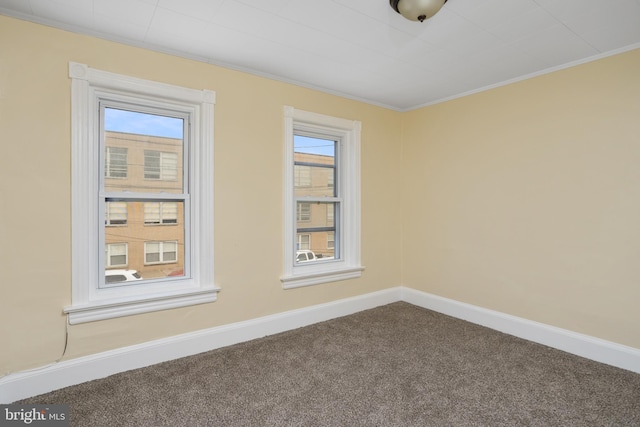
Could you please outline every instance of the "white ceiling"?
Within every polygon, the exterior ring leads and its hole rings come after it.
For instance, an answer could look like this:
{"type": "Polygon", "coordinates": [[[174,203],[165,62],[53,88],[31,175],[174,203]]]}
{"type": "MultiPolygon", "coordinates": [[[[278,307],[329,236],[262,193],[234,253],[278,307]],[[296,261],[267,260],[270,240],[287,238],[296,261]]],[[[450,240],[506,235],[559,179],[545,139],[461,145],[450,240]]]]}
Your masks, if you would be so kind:
{"type": "Polygon", "coordinates": [[[313,88],[401,111],[449,99],[538,73],[582,62],[640,46],[640,0],[449,0],[438,14],[424,23],[408,21],[391,9],[388,0],[0,0],[0,13],[62,28],[191,58],[313,88]]]}

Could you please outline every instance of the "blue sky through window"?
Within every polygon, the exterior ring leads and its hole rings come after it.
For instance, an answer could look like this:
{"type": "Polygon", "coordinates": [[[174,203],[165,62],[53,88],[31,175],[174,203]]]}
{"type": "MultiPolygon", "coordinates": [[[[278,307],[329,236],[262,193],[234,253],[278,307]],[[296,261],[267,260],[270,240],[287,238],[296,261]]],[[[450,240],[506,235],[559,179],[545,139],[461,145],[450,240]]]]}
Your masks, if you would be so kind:
{"type": "Polygon", "coordinates": [[[294,135],[294,151],[299,153],[316,154],[335,157],[335,141],[331,140],[315,138],[297,135],[294,135]]]}
{"type": "Polygon", "coordinates": [[[105,129],[109,131],[124,132],[129,133],[183,139],[183,119],[178,118],[111,108],[105,108],[105,129]]]}

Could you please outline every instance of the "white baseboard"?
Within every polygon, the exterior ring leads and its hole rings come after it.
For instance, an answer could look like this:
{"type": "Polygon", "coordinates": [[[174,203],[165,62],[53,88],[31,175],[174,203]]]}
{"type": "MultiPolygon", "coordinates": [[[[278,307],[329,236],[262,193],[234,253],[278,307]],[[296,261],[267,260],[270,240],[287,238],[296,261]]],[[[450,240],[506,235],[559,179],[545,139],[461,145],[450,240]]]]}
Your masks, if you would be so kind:
{"type": "Polygon", "coordinates": [[[390,289],[263,317],[152,341],[57,363],[40,368],[8,375],[0,379],[0,403],[4,404],[84,382],[101,378],[117,373],[139,368],[251,340],[343,316],[394,302],[400,301],[400,288],[390,289]]]}
{"type": "Polygon", "coordinates": [[[313,306],[148,342],[61,362],[40,368],[8,375],[0,379],[0,403],[4,404],[117,373],[139,368],[251,340],[343,316],[395,302],[402,301],[461,319],[597,361],[640,373],[640,350],[543,324],[404,287],[397,287],[381,291],[313,306]]]}
{"type": "Polygon", "coordinates": [[[533,321],[480,307],[464,303],[408,288],[401,287],[401,299],[409,303],[512,335],[602,363],[614,366],[634,372],[640,373],[640,349],[627,346],[533,321]]]}

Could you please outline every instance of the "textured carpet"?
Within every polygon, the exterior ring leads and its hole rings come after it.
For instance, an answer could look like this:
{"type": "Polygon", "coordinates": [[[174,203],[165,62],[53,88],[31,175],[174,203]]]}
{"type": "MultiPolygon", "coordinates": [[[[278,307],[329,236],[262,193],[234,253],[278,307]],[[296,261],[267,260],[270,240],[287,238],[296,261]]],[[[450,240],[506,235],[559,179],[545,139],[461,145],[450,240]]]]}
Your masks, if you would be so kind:
{"type": "Polygon", "coordinates": [[[585,359],[404,303],[389,305],[257,340],[111,376],[21,401],[25,403],[70,404],[73,426],[640,426],[640,375],[585,359]]]}

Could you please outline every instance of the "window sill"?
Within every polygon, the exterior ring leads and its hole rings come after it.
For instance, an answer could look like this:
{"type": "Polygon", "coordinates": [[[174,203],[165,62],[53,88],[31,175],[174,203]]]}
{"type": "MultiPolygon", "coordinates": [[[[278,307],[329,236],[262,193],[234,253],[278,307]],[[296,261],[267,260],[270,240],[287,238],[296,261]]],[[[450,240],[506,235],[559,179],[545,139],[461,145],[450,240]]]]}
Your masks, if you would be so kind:
{"type": "Polygon", "coordinates": [[[365,268],[361,266],[350,267],[332,270],[322,271],[310,273],[305,272],[303,273],[286,276],[282,277],[281,280],[284,289],[289,289],[315,285],[320,284],[357,278],[361,277],[362,272],[365,268]]]}
{"type": "Polygon", "coordinates": [[[112,300],[98,301],[86,304],[74,306],[69,306],[64,308],[64,313],[68,314],[69,324],[76,324],[127,316],[175,308],[212,302],[217,301],[217,294],[220,290],[218,287],[209,289],[177,294],[122,300],[112,300]]]}

